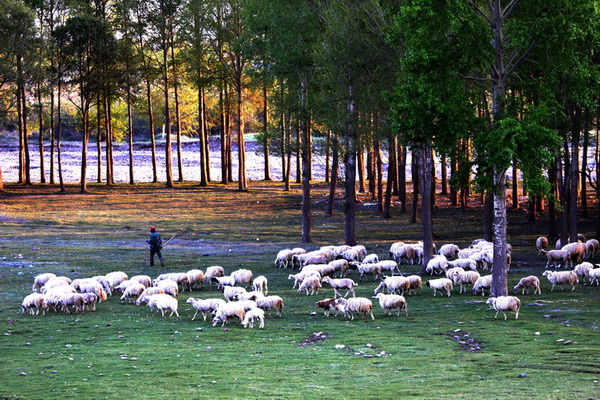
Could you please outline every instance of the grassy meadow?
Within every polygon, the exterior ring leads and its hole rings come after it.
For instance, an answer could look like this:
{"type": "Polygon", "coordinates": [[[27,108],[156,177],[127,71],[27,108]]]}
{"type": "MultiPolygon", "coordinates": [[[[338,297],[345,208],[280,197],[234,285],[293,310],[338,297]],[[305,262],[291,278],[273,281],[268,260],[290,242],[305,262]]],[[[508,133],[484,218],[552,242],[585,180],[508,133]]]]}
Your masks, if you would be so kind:
{"type": "MultiPolygon", "coordinates": [[[[325,217],[327,187],[318,185],[313,188],[313,244],[301,245],[300,189],[284,192],[280,183],[252,182],[249,192],[238,192],[235,185],[204,188],[185,183],[172,190],[160,185],[91,185],[89,194],[80,194],[74,186],[65,194],[47,186],[21,187],[9,185],[0,203],[0,399],[132,398],[239,399],[600,399],[600,286],[579,285],[575,291],[554,289],[542,274],[546,262],[538,259],[534,240],[546,232],[546,221],[528,223],[524,211],[509,212],[509,241],[513,247],[513,263],[508,283],[512,287],[521,277],[534,274],[542,280],[542,295],[519,295],[523,305],[517,321],[511,312],[508,320],[494,318],[483,297],[459,293],[456,287],[450,297],[433,297],[431,289],[424,287],[422,293],[407,297],[409,316],[386,316],[374,299],[375,320],[326,316],[314,307],[316,300],[334,296],[328,285],[317,295],[307,296],[294,291],[288,275],[296,271],[274,268],[273,261],[278,250],[300,246],[311,250],[323,245],[342,244],[344,219],[339,193],[338,211],[334,217],[325,217]],[[281,296],[285,303],[283,317],[267,316],[264,329],[245,329],[240,326],[213,327],[201,318],[191,321],[194,312],[185,301],[189,297],[223,297],[214,286],[179,295],[179,318],[152,313],[148,307],[120,303],[118,293],[98,305],[97,311],[74,315],[52,312],[35,316],[21,313],[21,299],[30,293],[34,276],[47,271],[77,279],[120,270],[132,275],[185,271],[220,264],[227,273],[242,267],[269,278],[269,293],[281,296]],[[177,235],[163,250],[166,267],[146,265],[148,228],[156,225],[164,242],[177,235]]],[[[421,225],[408,223],[409,216],[394,212],[393,219],[383,220],[369,199],[364,198],[357,216],[357,239],[384,260],[393,241],[419,241],[421,225]]],[[[482,212],[476,202],[465,215],[457,209],[438,206],[434,214],[435,244],[454,243],[465,248],[482,233],[482,212]]],[[[377,282],[358,281],[357,296],[371,297],[377,282]]],[[[401,265],[404,274],[418,272],[419,266],[401,265]]],[[[593,228],[583,223],[580,230],[591,239],[593,228]]]]}

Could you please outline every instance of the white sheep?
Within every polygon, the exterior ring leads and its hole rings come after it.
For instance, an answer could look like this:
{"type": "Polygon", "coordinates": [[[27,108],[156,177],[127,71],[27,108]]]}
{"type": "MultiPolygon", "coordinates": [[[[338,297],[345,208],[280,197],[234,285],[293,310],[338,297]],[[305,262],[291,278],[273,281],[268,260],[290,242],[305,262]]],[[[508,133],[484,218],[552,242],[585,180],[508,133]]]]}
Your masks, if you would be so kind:
{"type": "Polygon", "coordinates": [[[367,250],[366,250],[365,246],[361,245],[354,245],[356,246],[351,246],[351,249],[355,250],[358,253],[359,257],[357,261],[363,262],[363,261],[367,254],[367,250]]]}
{"type": "Polygon", "coordinates": [[[367,255],[366,255],[362,262],[365,263],[377,263],[379,262],[379,258],[377,254],[372,253],[367,255]]]}
{"type": "Polygon", "coordinates": [[[572,286],[572,291],[574,291],[578,282],[577,274],[572,271],[555,271],[545,270],[542,275],[547,277],[552,284],[551,292],[557,284],[562,290],[562,284],[568,284],[572,286]]]}
{"type": "Polygon", "coordinates": [[[257,277],[253,279],[252,285],[253,291],[259,291],[266,295],[268,294],[268,279],[264,276],[262,275],[257,277]]]}
{"type": "Polygon", "coordinates": [[[213,281],[217,282],[217,289],[222,291],[224,287],[231,286],[235,286],[236,281],[234,277],[230,275],[226,275],[226,276],[215,277],[214,276],[213,281]]]}
{"type": "Polygon", "coordinates": [[[211,286],[212,284],[213,278],[224,276],[225,274],[224,268],[221,266],[208,266],[204,274],[205,278],[204,277],[206,283],[207,280],[211,286]]]}
{"type": "Polygon", "coordinates": [[[372,312],[373,305],[371,300],[367,298],[363,297],[356,297],[347,299],[343,298],[337,298],[336,303],[342,313],[348,317],[353,320],[355,315],[359,313],[363,314],[363,319],[368,313],[374,321],[374,316],[372,312]]]}
{"type": "Polygon", "coordinates": [[[40,288],[40,292],[43,294],[47,292],[47,291],[57,287],[68,286],[73,282],[70,278],[62,276],[58,276],[49,280],[48,280],[44,286],[40,288]]]}
{"type": "Polygon", "coordinates": [[[336,271],[336,269],[335,265],[331,265],[328,263],[326,264],[308,264],[302,267],[301,272],[310,271],[318,271],[321,276],[322,277],[327,276],[331,276],[332,278],[336,271]]]}
{"type": "Polygon", "coordinates": [[[224,287],[223,288],[223,294],[226,300],[228,301],[232,301],[237,300],[238,296],[244,293],[246,293],[246,289],[242,287],[232,286],[226,286],[224,287]]]}
{"type": "Polygon", "coordinates": [[[404,297],[400,295],[378,293],[375,297],[379,300],[379,304],[384,311],[386,315],[390,315],[390,310],[397,310],[397,316],[399,316],[401,310],[404,310],[408,319],[408,314],[407,303],[404,297]]]}
{"type": "Polygon", "coordinates": [[[590,270],[594,268],[594,265],[588,262],[583,262],[577,265],[576,265],[574,269],[573,270],[577,275],[581,282],[585,282],[588,277],[589,271],[590,270]]]}
{"type": "Polygon", "coordinates": [[[195,288],[199,288],[203,289],[204,287],[204,282],[205,276],[203,271],[198,269],[192,269],[186,272],[188,279],[188,280],[190,291],[194,289],[195,288]]]}
{"type": "Polygon", "coordinates": [[[456,271],[452,278],[454,284],[458,284],[460,288],[459,293],[467,292],[467,286],[473,286],[480,277],[479,273],[475,271],[462,271],[456,271]]]}
{"type": "Polygon", "coordinates": [[[360,264],[356,267],[359,273],[359,281],[363,281],[363,276],[365,279],[367,275],[373,275],[373,282],[380,277],[382,273],[381,268],[378,264],[360,264]]]}
{"type": "Polygon", "coordinates": [[[555,268],[560,268],[561,264],[559,263],[562,262],[566,265],[570,261],[571,255],[567,250],[550,250],[549,251],[541,250],[541,254],[546,256],[547,260],[547,264],[546,264],[545,268],[548,268],[551,262],[555,268]],[[558,261],[558,266],[557,264],[558,261]]]}
{"type": "Polygon", "coordinates": [[[84,293],[91,293],[95,294],[98,298],[98,302],[107,301],[107,295],[102,284],[96,281],[88,281],[79,286],[78,292],[83,294],[84,293]]]}
{"type": "Polygon", "coordinates": [[[58,277],[53,273],[44,273],[39,275],[38,275],[34,278],[34,282],[32,288],[32,292],[36,292],[44,286],[49,280],[58,277]]]}
{"type": "Polygon", "coordinates": [[[191,290],[189,280],[187,274],[182,272],[176,272],[172,273],[167,273],[159,275],[153,282],[153,285],[156,286],[155,282],[158,281],[170,279],[171,280],[182,286],[182,292],[185,292],[186,286],[191,293],[191,290]]]}
{"type": "Polygon", "coordinates": [[[451,267],[453,268],[448,268],[445,272],[446,279],[447,278],[453,280],[454,275],[459,272],[464,272],[465,270],[461,267],[451,267]]]}
{"type": "Polygon", "coordinates": [[[597,286],[598,285],[600,284],[600,268],[595,268],[589,271],[588,272],[588,276],[590,280],[590,284],[593,284],[595,281],[597,286]]]}
{"type": "Polygon", "coordinates": [[[426,273],[432,274],[440,274],[444,272],[448,267],[448,263],[446,257],[442,255],[437,255],[430,259],[427,264],[426,269],[426,273]]]}
{"type": "Polygon", "coordinates": [[[114,288],[123,282],[129,279],[127,274],[125,272],[121,271],[115,271],[108,273],[104,276],[109,282],[110,283],[112,288],[114,288]]]}
{"type": "Polygon", "coordinates": [[[451,295],[451,291],[453,288],[453,283],[450,279],[446,278],[440,278],[436,279],[433,279],[426,282],[427,286],[432,288],[434,292],[434,296],[432,297],[435,297],[438,290],[442,292],[446,291],[448,297],[452,296],[451,295]]]}
{"type": "Polygon", "coordinates": [[[283,249],[278,252],[275,259],[274,264],[277,268],[287,268],[294,254],[291,249],[283,249]]]}
{"type": "Polygon", "coordinates": [[[440,247],[440,248],[438,252],[439,255],[443,255],[448,260],[454,260],[458,258],[458,254],[460,249],[457,245],[453,244],[445,244],[440,247]]]}
{"type": "Polygon", "coordinates": [[[251,284],[252,283],[253,275],[252,271],[251,271],[247,269],[239,269],[232,272],[231,275],[234,279],[236,285],[243,286],[244,288],[248,288],[251,284]]]}
{"type": "Polygon", "coordinates": [[[467,258],[459,258],[459,259],[448,261],[448,266],[451,267],[459,267],[463,269],[464,270],[470,270],[475,271],[477,268],[477,263],[475,260],[467,258]]]}
{"type": "Polygon", "coordinates": [[[327,266],[333,267],[334,271],[340,273],[339,277],[346,277],[350,269],[348,261],[344,259],[335,259],[337,260],[330,261],[327,266]]]}
{"type": "Polygon", "coordinates": [[[256,301],[257,299],[265,297],[265,295],[260,291],[252,291],[250,292],[244,292],[237,295],[237,301],[241,301],[248,300],[256,301]]]}
{"type": "Polygon", "coordinates": [[[167,294],[157,294],[149,297],[148,306],[152,308],[156,308],[161,311],[161,315],[164,317],[166,311],[171,311],[169,318],[175,313],[178,318],[179,316],[177,309],[178,307],[178,300],[175,298],[167,294]]]}
{"type": "Polygon", "coordinates": [[[21,306],[23,314],[28,311],[30,315],[38,315],[41,309],[44,316],[48,306],[47,301],[45,295],[38,293],[33,293],[26,296],[23,300],[21,306]],[[35,307],[35,312],[33,311],[35,307]]]}
{"type": "Polygon", "coordinates": [[[410,287],[408,295],[412,295],[412,293],[413,289],[417,291],[420,295],[422,287],[422,280],[420,276],[418,275],[411,275],[407,277],[406,277],[409,282],[410,287]]]}
{"type": "Polygon", "coordinates": [[[397,261],[392,260],[382,260],[376,263],[380,268],[382,273],[389,272],[393,276],[395,272],[401,273],[400,272],[397,261]]]}
{"type": "Polygon", "coordinates": [[[87,305],[87,309],[89,310],[91,305],[91,307],[92,311],[96,311],[96,305],[99,299],[97,295],[94,293],[82,293],[83,298],[84,302],[84,310],[87,305]]]}
{"type": "Polygon", "coordinates": [[[107,295],[108,296],[112,295],[112,287],[110,283],[106,277],[102,275],[98,276],[94,276],[92,279],[96,281],[102,285],[107,295]]]}
{"type": "Polygon", "coordinates": [[[276,311],[276,315],[281,318],[282,314],[282,311],[284,307],[284,303],[283,299],[279,296],[275,295],[267,296],[262,298],[258,298],[256,301],[257,307],[262,309],[268,312],[272,309],[276,311]]]}
{"type": "Polygon", "coordinates": [[[520,288],[523,296],[527,290],[527,295],[529,292],[529,288],[532,287],[534,288],[534,294],[541,294],[540,280],[537,276],[531,275],[526,277],[521,278],[517,285],[514,286],[513,291],[515,295],[520,288]]]}
{"type": "Polygon", "coordinates": [[[362,260],[358,251],[352,248],[351,248],[346,250],[339,256],[342,258],[348,261],[349,262],[355,261],[359,262],[362,260]]]}
{"type": "Polygon", "coordinates": [[[585,245],[581,242],[574,243],[570,243],[564,246],[560,249],[566,251],[570,254],[569,261],[572,268],[573,262],[580,263],[583,261],[583,257],[585,253],[586,249],[585,245]]]}
{"type": "Polygon", "coordinates": [[[136,300],[136,305],[140,305],[143,303],[147,303],[150,296],[157,294],[165,294],[165,291],[160,287],[151,287],[144,289],[144,290],[136,300]]]}
{"type": "Polygon", "coordinates": [[[503,312],[505,321],[507,318],[505,311],[514,311],[516,314],[514,319],[518,319],[519,312],[521,304],[520,300],[514,296],[500,296],[496,297],[490,297],[486,302],[486,304],[490,304],[495,311],[496,309],[495,320],[499,312],[503,312]]]}
{"type": "Polygon", "coordinates": [[[263,310],[259,308],[255,308],[246,312],[241,325],[245,328],[253,328],[254,324],[254,320],[259,320],[259,329],[264,329],[264,322],[265,314],[263,310]]]}
{"type": "Polygon", "coordinates": [[[60,300],[62,296],[68,293],[76,293],[75,289],[68,285],[64,285],[66,286],[61,286],[50,289],[44,293],[48,307],[52,307],[55,312],[61,307],[60,300]]]}
{"type": "Polygon", "coordinates": [[[542,250],[546,251],[548,249],[549,243],[547,238],[545,237],[538,237],[536,240],[536,247],[538,251],[538,256],[541,256],[542,254],[542,250]]]}
{"type": "Polygon", "coordinates": [[[306,295],[309,295],[309,290],[311,295],[318,293],[319,289],[322,287],[320,278],[316,275],[311,275],[304,278],[299,287],[298,292],[299,294],[306,290],[306,295]]]}
{"type": "Polygon", "coordinates": [[[347,291],[343,297],[346,297],[350,293],[352,293],[352,296],[355,297],[355,292],[353,287],[358,286],[352,279],[346,278],[337,279],[333,279],[327,276],[320,281],[328,284],[334,289],[334,297],[342,297],[341,293],[339,291],[340,289],[344,289],[347,291]]]}
{"type": "Polygon", "coordinates": [[[120,301],[123,305],[126,299],[128,303],[130,303],[132,299],[137,299],[143,292],[146,288],[143,284],[139,283],[134,283],[130,285],[129,285],[123,293],[120,299],[120,301]]]}
{"type": "Polygon", "coordinates": [[[598,251],[600,250],[600,243],[598,240],[594,239],[590,239],[585,242],[585,243],[587,250],[587,258],[591,258],[595,256],[598,251]]]}
{"type": "Polygon", "coordinates": [[[252,309],[257,308],[257,305],[255,301],[253,300],[243,300],[241,301],[236,301],[237,304],[244,308],[245,313],[246,312],[252,309]]]}
{"type": "Polygon", "coordinates": [[[288,276],[288,280],[294,280],[294,284],[292,288],[293,289],[295,289],[307,276],[314,275],[318,276],[319,279],[321,279],[321,275],[319,271],[310,269],[305,271],[300,271],[299,273],[295,274],[291,274],[288,276]]]}
{"type": "Polygon", "coordinates": [[[203,319],[205,322],[208,315],[212,314],[215,310],[227,303],[222,299],[213,298],[205,299],[198,299],[190,297],[185,302],[191,304],[196,311],[192,319],[193,322],[199,312],[202,313],[203,319]]]}
{"type": "Polygon", "coordinates": [[[153,282],[154,286],[163,289],[164,293],[170,295],[175,298],[178,298],[179,290],[178,284],[174,281],[170,279],[160,280],[162,281],[153,282]]]}
{"type": "Polygon", "coordinates": [[[213,327],[216,327],[219,323],[223,326],[228,323],[230,318],[237,318],[239,323],[241,323],[246,313],[242,305],[237,302],[229,302],[216,309],[212,322],[213,327]]]}
{"type": "Polygon", "coordinates": [[[78,293],[66,293],[61,296],[59,302],[61,306],[62,311],[66,313],[71,313],[71,309],[75,313],[79,312],[83,312],[84,303],[84,299],[82,294],[78,293]]]}
{"type": "Polygon", "coordinates": [[[400,291],[400,294],[404,294],[406,291],[410,291],[410,282],[407,277],[399,276],[393,276],[389,277],[385,277],[380,283],[374,291],[374,296],[385,289],[388,291],[388,294],[396,294],[396,291],[400,291]]]}
{"type": "Polygon", "coordinates": [[[475,283],[473,286],[473,293],[476,295],[478,295],[480,292],[482,296],[485,296],[485,289],[490,290],[491,288],[492,275],[490,274],[491,275],[480,276],[480,277],[475,283]]]}
{"type": "Polygon", "coordinates": [[[150,276],[146,275],[137,275],[130,277],[130,279],[129,279],[131,282],[143,284],[146,288],[152,286],[152,279],[150,276]]]}

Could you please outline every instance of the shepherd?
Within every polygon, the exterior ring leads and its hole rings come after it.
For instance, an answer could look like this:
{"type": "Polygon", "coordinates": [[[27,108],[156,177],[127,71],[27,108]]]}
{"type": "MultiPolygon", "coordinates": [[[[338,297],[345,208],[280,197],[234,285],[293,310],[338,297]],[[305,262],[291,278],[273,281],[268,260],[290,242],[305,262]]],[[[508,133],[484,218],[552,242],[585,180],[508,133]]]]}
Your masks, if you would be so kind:
{"type": "Polygon", "coordinates": [[[159,233],[157,232],[155,227],[150,227],[150,237],[147,241],[150,247],[150,256],[149,265],[154,267],[154,255],[157,255],[162,267],[165,266],[163,258],[161,252],[163,246],[161,237],[159,233]]]}

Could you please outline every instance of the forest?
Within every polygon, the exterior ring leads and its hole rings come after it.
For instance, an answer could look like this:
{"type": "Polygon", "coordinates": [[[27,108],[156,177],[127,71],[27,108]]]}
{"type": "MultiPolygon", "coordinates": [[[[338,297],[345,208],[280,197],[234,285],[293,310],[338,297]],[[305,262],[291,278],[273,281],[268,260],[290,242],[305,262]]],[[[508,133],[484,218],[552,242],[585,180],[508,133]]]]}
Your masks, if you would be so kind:
{"type": "MultiPolygon", "coordinates": [[[[0,137],[18,132],[19,185],[32,185],[32,150],[40,153],[40,183],[66,188],[62,174],[61,141],[81,142],[79,192],[88,192],[88,159],[94,150],[107,171],[100,181],[113,186],[113,146],[124,141],[129,147],[130,184],[136,186],[134,141],[150,141],[154,168],[153,180],[173,189],[184,180],[182,142],[190,136],[199,143],[200,186],[237,182],[239,191],[251,191],[246,174],[245,133],[255,133],[265,160],[264,180],[270,180],[270,156],[280,157],[283,173],[283,190],[290,190],[290,170],[296,166],[302,190],[302,242],[311,243],[311,206],[312,158],[317,152],[325,158],[325,181],[331,185],[328,213],[333,213],[333,196],[337,185],[344,187],[344,243],[354,246],[357,193],[367,193],[378,205],[382,218],[391,218],[391,200],[396,198],[415,224],[419,205],[425,266],[433,254],[432,209],[438,195],[447,196],[452,206],[466,209],[469,195],[481,195],[485,239],[494,242],[493,296],[507,294],[507,207],[527,208],[530,222],[547,211],[549,237],[577,241],[579,218],[590,218],[592,208],[598,209],[600,172],[596,167],[598,157],[600,72],[599,41],[600,3],[596,0],[507,0],[400,0],[277,0],[3,0],[0,5],[0,137]],[[207,163],[211,138],[220,141],[221,181],[212,180],[207,163]],[[165,176],[157,176],[159,134],[164,135],[165,176]],[[43,153],[50,152],[48,166],[43,153]]],[[[0,191],[6,190],[1,173],[4,166],[0,156],[0,191]]],[[[600,216],[597,212],[596,236],[600,238],[600,216]]]]}

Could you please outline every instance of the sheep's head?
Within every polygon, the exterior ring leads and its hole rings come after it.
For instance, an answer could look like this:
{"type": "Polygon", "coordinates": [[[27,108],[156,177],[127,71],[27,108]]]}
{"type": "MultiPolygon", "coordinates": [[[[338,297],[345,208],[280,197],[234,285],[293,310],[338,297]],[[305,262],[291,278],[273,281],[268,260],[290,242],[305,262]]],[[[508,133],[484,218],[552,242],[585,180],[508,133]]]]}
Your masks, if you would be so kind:
{"type": "Polygon", "coordinates": [[[487,299],[486,304],[494,304],[496,300],[496,298],[492,297],[491,297],[487,299]]]}

